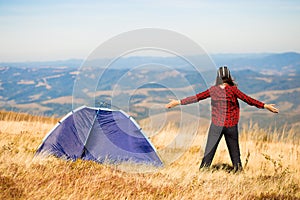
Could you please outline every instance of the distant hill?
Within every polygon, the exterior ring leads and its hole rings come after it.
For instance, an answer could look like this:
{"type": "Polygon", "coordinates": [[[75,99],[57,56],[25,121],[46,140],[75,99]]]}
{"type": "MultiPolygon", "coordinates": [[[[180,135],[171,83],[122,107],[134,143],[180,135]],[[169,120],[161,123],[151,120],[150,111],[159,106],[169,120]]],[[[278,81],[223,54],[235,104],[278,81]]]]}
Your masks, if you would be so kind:
{"type": "Polygon", "coordinates": [[[250,69],[261,72],[262,71],[269,71],[285,73],[291,73],[295,71],[300,71],[300,54],[293,52],[286,52],[288,53],[272,54],[243,54],[215,55],[211,56],[218,66],[226,64],[232,68],[237,70],[240,69],[250,69]]]}
{"type": "Polygon", "coordinates": [[[18,62],[4,62],[0,63],[0,66],[5,67],[9,67],[26,68],[36,68],[55,67],[62,67],[64,66],[77,68],[80,67],[83,61],[82,59],[67,59],[69,60],[65,60],[47,61],[36,61],[18,62]]]}

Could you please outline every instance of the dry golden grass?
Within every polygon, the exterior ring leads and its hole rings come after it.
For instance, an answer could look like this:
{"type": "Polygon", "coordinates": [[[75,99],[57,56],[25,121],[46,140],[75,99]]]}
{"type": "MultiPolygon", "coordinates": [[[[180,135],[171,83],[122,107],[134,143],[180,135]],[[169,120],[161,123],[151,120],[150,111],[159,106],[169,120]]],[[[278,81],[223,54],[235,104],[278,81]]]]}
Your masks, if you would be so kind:
{"type": "MultiPolygon", "coordinates": [[[[164,168],[151,173],[131,173],[120,170],[122,166],[101,165],[94,162],[80,160],[72,162],[52,157],[44,158],[34,156],[34,152],[46,134],[55,124],[58,119],[29,116],[31,115],[0,112],[0,199],[300,199],[300,166],[300,144],[299,133],[295,133],[293,129],[273,132],[261,129],[256,125],[244,126],[240,133],[241,156],[243,163],[247,165],[242,173],[235,174],[227,171],[226,164],[231,162],[224,142],[222,139],[213,163],[214,167],[210,170],[200,171],[198,169],[207,127],[200,129],[190,148],[177,160],[164,168]]],[[[176,132],[176,127],[170,125],[152,138],[154,144],[161,150],[165,145],[172,137],[172,133],[176,132]]],[[[193,129],[192,125],[183,129],[186,134],[193,129]]]]}

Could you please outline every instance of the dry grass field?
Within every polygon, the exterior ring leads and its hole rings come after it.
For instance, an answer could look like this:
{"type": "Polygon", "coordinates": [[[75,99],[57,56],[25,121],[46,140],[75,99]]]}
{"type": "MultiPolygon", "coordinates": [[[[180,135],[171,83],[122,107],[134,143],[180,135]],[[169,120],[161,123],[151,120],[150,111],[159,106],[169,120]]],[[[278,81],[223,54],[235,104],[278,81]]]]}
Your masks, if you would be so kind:
{"type": "MultiPolygon", "coordinates": [[[[199,171],[199,165],[207,127],[199,129],[193,143],[181,157],[171,164],[159,170],[149,173],[135,173],[122,170],[122,166],[101,165],[94,162],[78,160],[73,162],[51,157],[43,158],[34,156],[35,151],[48,131],[53,127],[58,120],[53,118],[37,117],[24,114],[5,112],[0,112],[0,199],[144,199],[248,199],[300,199],[300,134],[293,129],[277,131],[264,130],[255,124],[241,127],[240,138],[242,165],[246,165],[243,172],[236,174],[229,172],[226,166],[230,161],[224,140],[222,139],[213,163],[213,167],[209,170],[199,171]]],[[[165,144],[173,136],[169,133],[174,131],[176,126],[167,126],[151,139],[158,150],[163,148],[165,144]]],[[[186,127],[185,134],[193,128],[186,127]]]]}

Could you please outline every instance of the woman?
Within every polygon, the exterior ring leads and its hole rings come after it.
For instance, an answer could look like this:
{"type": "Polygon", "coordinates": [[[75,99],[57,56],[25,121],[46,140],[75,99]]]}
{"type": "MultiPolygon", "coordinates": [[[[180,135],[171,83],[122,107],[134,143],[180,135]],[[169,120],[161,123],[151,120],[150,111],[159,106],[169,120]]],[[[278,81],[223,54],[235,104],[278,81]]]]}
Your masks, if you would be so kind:
{"type": "Polygon", "coordinates": [[[252,98],[241,92],[237,87],[233,81],[229,69],[225,66],[219,68],[215,85],[205,91],[181,100],[171,100],[166,106],[166,108],[171,108],[180,105],[185,105],[197,102],[204,99],[211,97],[211,112],[212,120],[209,131],[204,156],[201,163],[200,168],[209,167],[211,164],[221,137],[224,135],[234,169],[234,171],[238,171],[242,170],[242,166],[240,158],[240,152],[238,138],[239,105],[238,98],[250,105],[262,109],[266,109],[274,113],[278,113],[278,109],[272,104],[266,104],[252,98]]]}

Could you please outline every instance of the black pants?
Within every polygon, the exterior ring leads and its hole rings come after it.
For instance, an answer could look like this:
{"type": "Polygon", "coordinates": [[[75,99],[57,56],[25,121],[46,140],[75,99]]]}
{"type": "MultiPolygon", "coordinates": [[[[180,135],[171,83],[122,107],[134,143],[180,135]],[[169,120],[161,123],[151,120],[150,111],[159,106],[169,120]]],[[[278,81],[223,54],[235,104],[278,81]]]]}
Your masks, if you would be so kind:
{"type": "Polygon", "coordinates": [[[201,163],[200,168],[207,167],[209,167],[211,164],[216,151],[218,145],[223,135],[225,136],[226,143],[228,148],[231,160],[235,171],[240,170],[242,170],[242,166],[240,158],[240,153],[238,137],[238,127],[237,125],[232,127],[222,127],[211,124],[209,131],[208,136],[207,142],[203,159],[201,163]]]}

